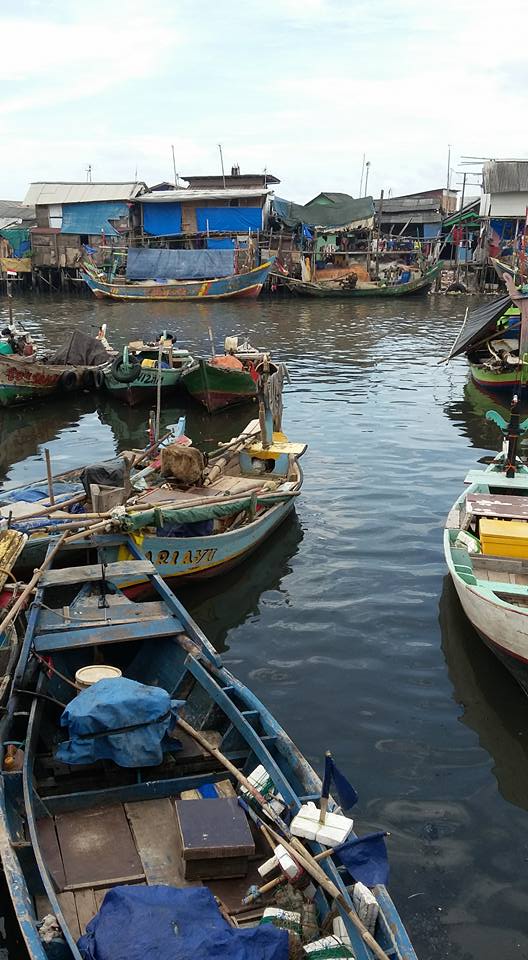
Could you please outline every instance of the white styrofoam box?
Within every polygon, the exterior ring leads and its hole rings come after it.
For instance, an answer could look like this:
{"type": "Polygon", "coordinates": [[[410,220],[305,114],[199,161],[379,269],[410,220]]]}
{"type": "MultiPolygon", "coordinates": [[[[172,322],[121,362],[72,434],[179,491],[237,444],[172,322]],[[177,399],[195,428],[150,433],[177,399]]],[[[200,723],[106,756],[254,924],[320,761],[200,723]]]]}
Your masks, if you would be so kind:
{"type": "Polygon", "coordinates": [[[345,945],[351,946],[351,941],[347,931],[346,925],[341,915],[334,918],[332,926],[333,932],[345,945]]]}
{"type": "Polygon", "coordinates": [[[258,872],[261,877],[264,877],[268,874],[273,870],[278,867],[278,861],[276,856],[273,856],[258,867],[258,872]]]}
{"type": "Polygon", "coordinates": [[[374,935],[374,933],[379,912],[379,905],[374,895],[365,885],[360,882],[356,882],[353,892],[353,904],[359,917],[372,935],[374,935]]]}
{"type": "Polygon", "coordinates": [[[300,865],[280,843],[274,849],[275,856],[278,860],[281,871],[291,880],[294,880],[301,876],[303,871],[300,865]]]}
{"type": "Polygon", "coordinates": [[[292,821],[290,828],[292,835],[315,841],[328,846],[333,846],[345,841],[353,830],[353,820],[340,814],[326,813],[324,824],[320,824],[320,810],[314,803],[310,802],[303,805],[292,821]]]}
{"type": "Polygon", "coordinates": [[[329,935],[305,945],[302,950],[313,960],[333,960],[333,958],[350,958],[354,960],[354,955],[349,945],[345,943],[336,935],[329,935]]]}

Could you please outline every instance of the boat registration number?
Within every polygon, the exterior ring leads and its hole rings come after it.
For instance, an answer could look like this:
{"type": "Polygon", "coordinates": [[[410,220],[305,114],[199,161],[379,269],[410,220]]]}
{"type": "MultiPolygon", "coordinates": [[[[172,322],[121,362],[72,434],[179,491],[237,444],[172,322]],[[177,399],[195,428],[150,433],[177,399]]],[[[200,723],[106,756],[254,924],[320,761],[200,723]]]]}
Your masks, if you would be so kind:
{"type": "Polygon", "coordinates": [[[172,551],[166,550],[161,550],[154,556],[152,551],[147,550],[145,554],[146,558],[157,566],[182,564],[188,566],[197,566],[204,563],[209,563],[213,561],[217,551],[216,548],[207,548],[205,549],[200,549],[183,551],[179,550],[172,551]]]}

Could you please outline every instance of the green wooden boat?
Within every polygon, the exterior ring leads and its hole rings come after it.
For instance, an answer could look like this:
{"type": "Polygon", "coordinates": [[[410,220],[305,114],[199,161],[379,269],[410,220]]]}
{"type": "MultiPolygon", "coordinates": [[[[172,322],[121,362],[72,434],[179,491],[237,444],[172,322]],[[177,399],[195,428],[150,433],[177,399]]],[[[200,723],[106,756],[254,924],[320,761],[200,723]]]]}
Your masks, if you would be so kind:
{"type": "Polygon", "coordinates": [[[440,261],[423,275],[406,283],[389,285],[379,283],[363,284],[352,287],[347,286],[338,281],[331,281],[307,282],[288,277],[282,278],[291,291],[300,296],[308,296],[322,298],[339,298],[343,299],[358,298],[373,298],[402,297],[427,293],[443,266],[444,262],[440,261]]]}
{"type": "MultiPolygon", "coordinates": [[[[243,348],[207,359],[200,358],[182,372],[182,383],[193,398],[203,404],[210,414],[234,404],[250,401],[256,398],[259,381],[259,370],[267,355],[245,343],[243,348]]],[[[269,373],[273,374],[277,369],[274,364],[269,363],[269,373]]]]}
{"type": "Polygon", "coordinates": [[[183,371],[195,362],[189,351],[175,349],[171,346],[162,348],[162,365],[160,371],[158,365],[158,345],[132,343],[124,348],[122,356],[115,359],[111,367],[106,370],[104,380],[106,391],[131,407],[146,402],[155,402],[160,378],[162,395],[175,389],[180,382],[183,371]]]}

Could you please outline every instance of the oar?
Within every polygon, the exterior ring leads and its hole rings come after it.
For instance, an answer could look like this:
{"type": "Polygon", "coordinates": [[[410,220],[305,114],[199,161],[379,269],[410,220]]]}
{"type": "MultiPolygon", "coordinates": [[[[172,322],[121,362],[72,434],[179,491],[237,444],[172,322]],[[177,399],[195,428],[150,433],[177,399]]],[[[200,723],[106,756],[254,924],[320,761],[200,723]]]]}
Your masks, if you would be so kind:
{"type": "Polygon", "coordinates": [[[12,607],[0,622],[0,636],[7,626],[15,619],[26,600],[40,579],[42,575],[51,564],[59,550],[66,541],[66,536],[64,533],[58,540],[50,553],[48,554],[40,568],[35,570],[31,579],[22,592],[12,607]]]}
{"type": "MultiPolygon", "coordinates": [[[[359,918],[354,909],[346,901],[343,895],[336,885],[326,875],[315,859],[298,839],[293,837],[291,843],[274,832],[271,827],[266,825],[265,829],[276,842],[276,845],[281,844],[319,884],[332,898],[336,900],[349,917],[361,936],[363,940],[379,960],[389,960],[387,955],[372,936],[359,918]]],[[[266,799],[218,748],[212,746],[203,735],[179,716],[177,724],[223,765],[236,779],[243,786],[248,790],[266,812],[271,812],[273,820],[282,822],[266,799]]]]}

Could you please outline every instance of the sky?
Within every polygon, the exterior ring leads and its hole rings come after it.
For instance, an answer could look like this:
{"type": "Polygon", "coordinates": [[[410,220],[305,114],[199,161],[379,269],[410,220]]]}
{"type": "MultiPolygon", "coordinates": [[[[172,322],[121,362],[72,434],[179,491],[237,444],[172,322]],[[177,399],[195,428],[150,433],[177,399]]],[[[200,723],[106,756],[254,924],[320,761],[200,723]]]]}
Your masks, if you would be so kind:
{"type": "Polygon", "coordinates": [[[221,173],[218,143],[222,144],[226,171],[236,162],[244,173],[268,171],[281,179],[276,194],[303,204],[323,190],[359,195],[363,158],[369,161],[368,193],[394,195],[446,186],[449,143],[451,147],[451,187],[460,187],[461,173],[480,169],[463,165],[462,157],[528,158],[528,124],[526,115],[528,0],[511,0],[503,7],[495,0],[205,0],[88,0],[0,0],[0,198],[22,200],[31,181],[85,181],[89,164],[95,181],[141,180],[149,184],[173,179],[172,144],[179,176],[221,173]]]}

